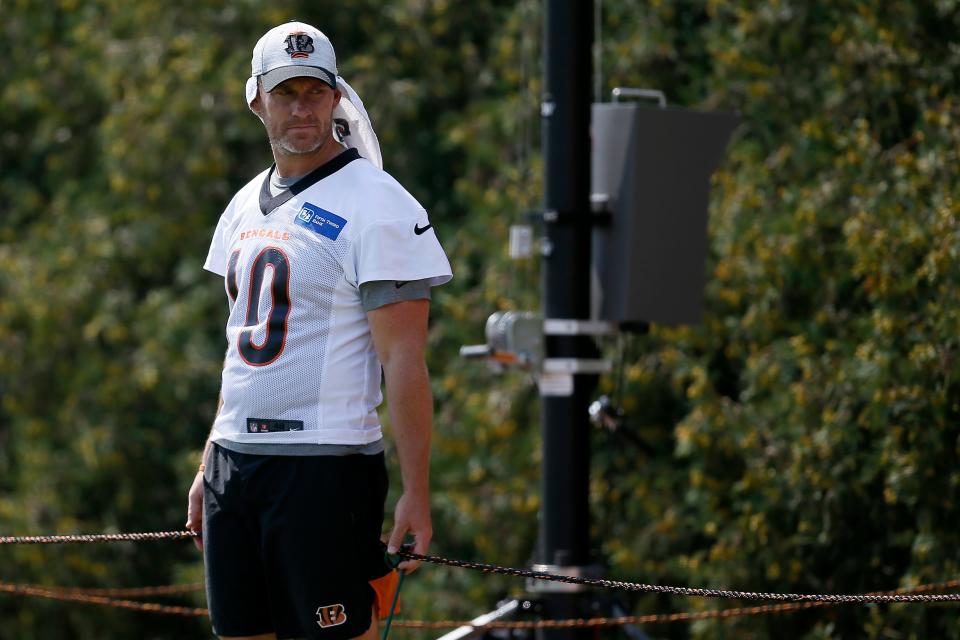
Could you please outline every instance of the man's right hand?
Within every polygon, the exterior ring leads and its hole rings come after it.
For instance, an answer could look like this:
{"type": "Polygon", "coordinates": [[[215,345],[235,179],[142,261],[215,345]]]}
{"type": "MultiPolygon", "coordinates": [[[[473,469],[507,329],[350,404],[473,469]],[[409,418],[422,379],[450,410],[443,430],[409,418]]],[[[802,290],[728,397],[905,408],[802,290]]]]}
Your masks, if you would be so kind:
{"type": "Polygon", "coordinates": [[[203,550],[202,532],[203,505],[203,473],[199,471],[196,475],[188,494],[188,504],[186,528],[199,534],[192,539],[196,547],[201,551],[203,550]]]}

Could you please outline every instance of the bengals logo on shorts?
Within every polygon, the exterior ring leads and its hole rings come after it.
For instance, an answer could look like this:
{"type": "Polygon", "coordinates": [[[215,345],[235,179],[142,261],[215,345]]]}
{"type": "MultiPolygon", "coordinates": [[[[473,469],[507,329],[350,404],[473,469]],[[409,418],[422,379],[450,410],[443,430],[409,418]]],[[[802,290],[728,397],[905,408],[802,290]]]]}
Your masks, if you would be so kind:
{"type": "Polygon", "coordinates": [[[321,606],[317,609],[316,614],[319,618],[317,624],[322,628],[334,627],[345,623],[347,619],[344,606],[340,604],[321,606]]]}

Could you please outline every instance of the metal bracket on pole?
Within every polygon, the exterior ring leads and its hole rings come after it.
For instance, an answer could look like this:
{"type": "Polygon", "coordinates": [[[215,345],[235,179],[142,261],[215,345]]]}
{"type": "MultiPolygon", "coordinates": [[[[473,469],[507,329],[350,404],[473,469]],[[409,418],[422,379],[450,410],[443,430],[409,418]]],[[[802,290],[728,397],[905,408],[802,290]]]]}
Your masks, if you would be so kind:
{"type": "Polygon", "coordinates": [[[591,212],[595,215],[607,216],[607,222],[612,221],[611,215],[613,199],[608,193],[590,193],[590,200],[591,212]]]}
{"type": "Polygon", "coordinates": [[[609,198],[605,198],[599,206],[591,205],[591,213],[568,211],[561,211],[550,209],[539,211],[532,211],[527,214],[527,219],[535,223],[568,225],[588,228],[609,226],[612,221],[612,214],[607,210],[606,203],[609,198]]]}
{"type": "Polygon", "coordinates": [[[611,93],[613,103],[619,102],[620,96],[657,100],[658,104],[660,108],[666,108],[666,100],[665,95],[662,91],[656,90],[635,88],[615,87],[611,93]]]}
{"type": "Polygon", "coordinates": [[[543,360],[543,372],[547,374],[601,374],[609,372],[612,368],[612,364],[609,360],[595,359],[557,358],[548,358],[543,360]]]}
{"type": "Polygon", "coordinates": [[[594,336],[611,335],[615,334],[617,330],[616,326],[612,323],[604,321],[573,319],[546,319],[544,322],[544,331],[545,335],[565,336],[584,335],[594,336]]]}
{"type": "Polygon", "coordinates": [[[488,632],[483,626],[489,623],[512,614],[520,607],[520,600],[514,599],[500,605],[496,609],[471,620],[471,626],[462,626],[438,638],[438,640],[464,640],[481,636],[488,632]]]}

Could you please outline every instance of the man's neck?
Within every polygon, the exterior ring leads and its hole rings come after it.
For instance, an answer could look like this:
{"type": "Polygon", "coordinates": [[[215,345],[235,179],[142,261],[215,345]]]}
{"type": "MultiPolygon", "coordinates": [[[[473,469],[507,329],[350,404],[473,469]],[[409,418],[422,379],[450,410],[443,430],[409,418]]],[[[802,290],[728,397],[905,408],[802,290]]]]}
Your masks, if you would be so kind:
{"type": "Polygon", "coordinates": [[[298,177],[303,176],[333,159],[346,149],[331,136],[323,146],[312,154],[304,155],[292,155],[273,149],[274,158],[278,175],[282,177],[298,177]]]}

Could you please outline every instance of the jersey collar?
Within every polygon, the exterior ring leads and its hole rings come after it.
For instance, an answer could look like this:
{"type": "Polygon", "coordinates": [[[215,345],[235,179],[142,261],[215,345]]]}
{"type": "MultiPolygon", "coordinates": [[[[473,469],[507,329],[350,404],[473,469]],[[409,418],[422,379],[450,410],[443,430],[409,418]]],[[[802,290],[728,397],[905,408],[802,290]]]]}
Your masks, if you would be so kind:
{"type": "Polygon", "coordinates": [[[304,176],[288,188],[275,196],[271,196],[270,183],[271,175],[275,171],[276,165],[271,166],[262,184],[259,197],[259,204],[262,214],[265,216],[292,198],[326,177],[330,176],[351,162],[360,158],[359,152],[354,148],[349,148],[339,154],[335,157],[304,176]]]}

